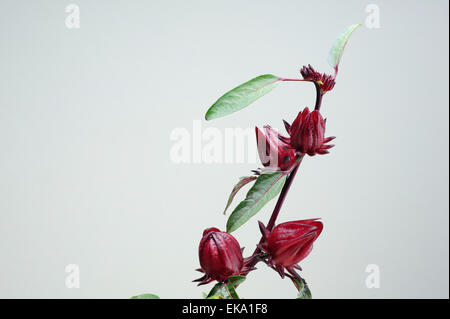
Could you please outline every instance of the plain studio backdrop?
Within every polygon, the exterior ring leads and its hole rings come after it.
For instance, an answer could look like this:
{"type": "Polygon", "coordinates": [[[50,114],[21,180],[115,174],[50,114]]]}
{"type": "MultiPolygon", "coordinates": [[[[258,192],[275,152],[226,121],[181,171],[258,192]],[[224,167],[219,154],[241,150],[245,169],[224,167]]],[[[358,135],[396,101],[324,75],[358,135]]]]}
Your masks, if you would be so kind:
{"type": "MultiPolygon", "coordinates": [[[[170,138],[177,128],[190,133],[188,140],[194,145],[194,125],[201,124],[201,133],[208,129],[249,128],[266,124],[281,128],[283,118],[291,122],[302,108],[314,104],[314,87],[306,83],[282,83],[279,87],[240,113],[208,122],[203,119],[207,109],[222,93],[258,75],[270,73],[285,77],[299,77],[300,66],[310,63],[322,72],[332,72],[327,63],[328,50],[337,35],[349,24],[364,23],[352,36],[343,55],[335,89],[324,97],[322,111],[327,120],[327,135],[338,136],[329,155],[305,158],[280,215],[279,222],[321,217],[325,228],[309,257],[302,262],[303,274],[315,298],[449,298],[449,211],[448,1],[417,1],[98,1],[76,0],[81,28],[69,28],[65,21],[73,11],[69,1],[34,1],[0,0],[0,297],[77,298],[125,298],[142,293],[155,293],[164,298],[199,298],[212,286],[198,287],[190,281],[198,277],[198,246],[203,229],[214,226],[224,230],[227,217],[222,214],[229,192],[239,177],[262,165],[246,161],[229,163],[175,163],[170,153],[178,141],[170,138]],[[379,25],[366,24],[366,8],[379,10],[379,25]],[[79,269],[79,288],[70,288],[72,269],[79,269]],[[369,275],[379,275],[379,287],[373,287],[369,275]]],[[[295,287],[261,263],[238,290],[244,298],[295,298],[295,287]]],[[[267,222],[274,205],[273,200],[252,220],[233,233],[249,255],[260,237],[256,220],[267,222]]],[[[235,200],[242,200],[248,187],[235,200]]]]}

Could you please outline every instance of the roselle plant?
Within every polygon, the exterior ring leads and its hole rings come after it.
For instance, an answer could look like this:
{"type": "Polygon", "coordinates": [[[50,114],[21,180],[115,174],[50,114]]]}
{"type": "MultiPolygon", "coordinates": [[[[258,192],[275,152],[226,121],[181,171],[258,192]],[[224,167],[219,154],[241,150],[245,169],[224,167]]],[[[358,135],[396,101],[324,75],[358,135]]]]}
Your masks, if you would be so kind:
{"type": "MultiPolygon", "coordinates": [[[[325,136],[326,122],[321,113],[322,97],[334,88],[343,51],[350,36],[359,25],[350,25],[336,39],[329,53],[328,61],[334,72],[330,75],[318,72],[310,65],[301,68],[302,79],[284,78],[269,74],[259,76],[231,90],[218,99],[208,110],[205,116],[206,120],[212,120],[241,110],[272,90],[281,83],[286,81],[307,82],[314,84],[316,93],[316,100],[313,108],[304,107],[291,124],[283,120],[287,135],[284,136],[269,126],[265,126],[262,130],[256,127],[256,136],[258,152],[263,168],[254,170],[252,176],[242,177],[232,190],[226,205],[225,212],[230,207],[235,196],[243,186],[253,183],[244,200],[239,203],[228,217],[225,232],[215,228],[209,228],[204,231],[199,247],[200,272],[204,275],[195,280],[200,285],[217,282],[205,297],[211,299],[239,299],[236,287],[242,284],[250,272],[256,270],[256,264],[261,262],[273,269],[283,278],[287,277],[291,280],[298,291],[298,299],[311,299],[311,293],[306,282],[300,275],[301,268],[298,263],[307,257],[313,248],[313,244],[322,233],[323,223],[318,219],[290,221],[276,225],[277,219],[290,187],[305,156],[326,155],[334,145],[328,143],[335,138],[325,136]],[[249,256],[245,257],[238,241],[231,233],[238,229],[255,215],[270,201],[277,196],[278,199],[272,214],[266,225],[259,221],[261,237],[253,253],[249,256]]],[[[141,295],[132,298],[158,298],[154,295],[141,295]]]]}

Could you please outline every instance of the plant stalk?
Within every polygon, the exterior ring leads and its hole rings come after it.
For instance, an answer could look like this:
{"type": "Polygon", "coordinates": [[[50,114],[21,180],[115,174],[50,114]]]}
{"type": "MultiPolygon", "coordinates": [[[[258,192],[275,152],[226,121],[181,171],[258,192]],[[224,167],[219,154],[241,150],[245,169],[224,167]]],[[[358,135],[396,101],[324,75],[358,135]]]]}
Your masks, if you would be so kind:
{"type": "Polygon", "coordinates": [[[304,156],[305,155],[301,155],[299,158],[298,162],[288,177],[283,187],[273,212],[269,221],[266,227],[270,232],[273,228],[282,206],[289,190],[293,180],[295,178],[296,174],[304,156]]]}
{"type": "MultiPolygon", "coordinates": [[[[276,220],[289,190],[294,178],[295,178],[296,174],[304,156],[304,154],[299,157],[298,162],[292,171],[287,178],[285,183],[278,198],[276,205],[272,214],[266,227],[270,232],[275,225],[276,220]]],[[[248,266],[250,268],[254,267],[260,260],[258,257],[262,251],[259,247],[257,247],[249,259],[250,260],[248,266]]],[[[259,242],[259,245],[263,243],[263,238],[261,238],[259,242]]]]}
{"type": "Polygon", "coordinates": [[[320,110],[320,109],[322,101],[323,94],[321,89],[318,83],[316,82],[314,82],[314,83],[316,90],[316,97],[315,110],[321,111],[320,110]]]}

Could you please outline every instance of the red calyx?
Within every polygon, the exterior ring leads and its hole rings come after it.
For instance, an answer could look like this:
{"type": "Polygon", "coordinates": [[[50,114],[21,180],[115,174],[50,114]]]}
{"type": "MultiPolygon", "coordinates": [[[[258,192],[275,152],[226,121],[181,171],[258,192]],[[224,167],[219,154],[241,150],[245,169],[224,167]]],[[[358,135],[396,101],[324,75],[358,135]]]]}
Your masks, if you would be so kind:
{"type": "Polygon", "coordinates": [[[288,143],[298,152],[302,154],[306,154],[313,156],[316,154],[326,154],[330,152],[327,150],[331,148],[335,145],[328,145],[326,144],[336,137],[324,137],[326,121],[323,118],[318,110],[313,110],[311,113],[307,107],[302,111],[300,112],[292,124],[291,126],[285,122],[286,128],[290,136],[289,140],[285,138],[283,140],[288,143]]]}
{"type": "Polygon", "coordinates": [[[317,219],[312,219],[308,220],[292,221],[277,225],[270,233],[260,221],[260,227],[264,240],[260,248],[264,251],[269,254],[268,264],[279,272],[280,276],[284,278],[286,269],[293,277],[300,278],[294,269],[301,269],[297,264],[309,255],[312,249],[314,241],[318,238],[323,228],[323,224],[317,219]]]}
{"type": "Polygon", "coordinates": [[[206,284],[214,280],[221,282],[225,282],[229,276],[238,275],[248,271],[245,265],[245,261],[242,254],[242,250],[237,240],[229,233],[223,232],[216,228],[209,228],[204,231],[199,247],[199,257],[201,268],[196,270],[204,273],[204,276],[193,281],[199,283],[198,285],[206,284]]]}

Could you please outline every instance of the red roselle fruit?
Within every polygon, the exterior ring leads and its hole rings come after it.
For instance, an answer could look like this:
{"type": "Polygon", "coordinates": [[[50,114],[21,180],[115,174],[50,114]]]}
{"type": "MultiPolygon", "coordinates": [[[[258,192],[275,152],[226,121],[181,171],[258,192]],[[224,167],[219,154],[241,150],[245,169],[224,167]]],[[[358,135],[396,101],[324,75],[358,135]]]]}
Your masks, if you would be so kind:
{"type": "Polygon", "coordinates": [[[325,131],[326,119],[325,121],[318,110],[313,110],[311,113],[307,107],[303,111],[299,112],[298,116],[290,126],[287,122],[284,122],[286,129],[290,136],[290,139],[283,138],[284,141],[288,143],[301,154],[306,154],[313,156],[316,154],[326,154],[330,152],[327,150],[331,148],[335,145],[325,145],[336,137],[324,137],[325,131]]]}
{"type": "Polygon", "coordinates": [[[204,276],[193,281],[199,283],[198,285],[206,284],[214,280],[221,282],[223,282],[227,280],[229,276],[238,275],[249,270],[246,267],[246,261],[243,257],[241,248],[237,240],[229,233],[223,232],[216,228],[209,228],[204,231],[199,247],[199,257],[201,268],[196,270],[204,273],[204,276]]]}
{"type": "Polygon", "coordinates": [[[312,219],[308,220],[292,221],[277,225],[272,231],[268,231],[265,227],[263,223],[259,222],[260,229],[263,235],[263,242],[259,247],[269,255],[268,264],[278,272],[283,279],[285,275],[285,268],[292,276],[301,279],[294,269],[302,270],[297,264],[309,255],[313,247],[313,243],[319,236],[323,228],[323,224],[317,219],[312,219]]]}
{"type": "Polygon", "coordinates": [[[293,148],[287,143],[282,140],[284,138],[275,130],[268,126],[264,126],[265,135],[258,127],[255,128],[256,134],[258,153],[263,165],[273,170],[286,171],[292,168],[298,158],[298,156],[293,148]]]}

